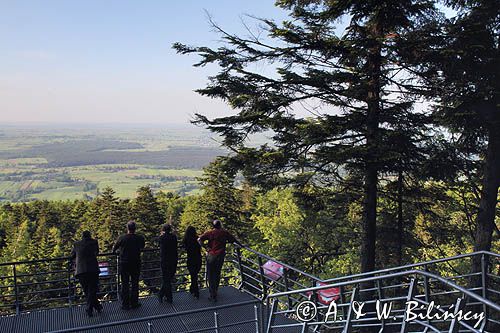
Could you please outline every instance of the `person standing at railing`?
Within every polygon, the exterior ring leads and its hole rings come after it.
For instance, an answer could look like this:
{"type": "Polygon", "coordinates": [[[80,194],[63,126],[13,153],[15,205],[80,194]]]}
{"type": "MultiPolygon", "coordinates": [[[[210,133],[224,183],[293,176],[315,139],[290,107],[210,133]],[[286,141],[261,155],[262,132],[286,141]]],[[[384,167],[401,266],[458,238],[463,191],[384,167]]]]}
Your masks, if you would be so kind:
{"type": "Polygon", "coordinates": [[[201,247],[197,240],[198,236],[196,230],[193,226],[189,226],[186,230],[184,235],[183,244],[186,250],[187,256],[187,266],[190,276],[191,283],[190,286],[190,292],[195,298],[199,299],[199,294],[198,275],[200,271],[202,264],[201,251],[201,247]]]}
{"type": "Polygon", "coordinates": [[[72,252],[71,257],[75,262],[75,276],[79,281],[82,287],[86,301],[86,312],[89,317],[93,317],[93,308],[99,313],[102,313],[103,307],[97,297],[99,286],[99,268],[97,258],[99,252],[99,248],[97,240],[91,238],[91,233],[88,231],[84,231],[82,235],[82,240],[75,243],[72,252]]]}
{"type": "Polygon", "coordinates": [[[206,262],[207,266],[207,276],[210,296],[208,300],[217,301],[217,294],[221,276],[221,271],[223,266],[227,243],[236,243],[242,246],[242,244],[228,231],[222,228],[222,224],[220,220],[213,220],[213,230],[207,232],[200,236],[198,241],[201,246],[204,246],[205,242],[207,243],[207,250],[208,250],[206,262]]]}
{"type": "Polygon", "coordinates": [[[161,234],[159,238],[160,256],[160,260],[162,275],[162,285],[158,295],[160,304],[163,302],[163,297],[165,297],[168,303],[172,303],[172,281],[175,276],[178,261],[177,236],[173,233],[171,224],[166,224],[162,226],[161,234]]]}
{"type": "Polygon", "coordinates": [[[117,240],[112,251],[114,253],[119,252],[119,271],[122,285],[121,287],[122,309],[127,310],[140,307],[142,305],[138,302],[139,288],[139,281],[141,266],[141,252],[145,245],[145,241],[143,236],[136,234],[136,223],[130,220],[127,224],[127,234],[121,235],[117,240]]]}

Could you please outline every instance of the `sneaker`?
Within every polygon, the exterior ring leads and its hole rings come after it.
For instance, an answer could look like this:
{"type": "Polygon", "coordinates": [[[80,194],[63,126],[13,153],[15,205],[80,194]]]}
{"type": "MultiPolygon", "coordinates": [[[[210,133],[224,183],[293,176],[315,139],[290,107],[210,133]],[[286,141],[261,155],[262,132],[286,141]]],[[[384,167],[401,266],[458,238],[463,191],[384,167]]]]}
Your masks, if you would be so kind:
{"type": "Polygon", "coordinates": [[[93,311],[91,310],[86,310],[86,313],[88,317],[93,317],[93,311]]]}
{"type": "Polygon", "coordinates": [[[159,293],[158,296],[158,301],[159,303],[163,303],[163,295],[162,297],[159,293]]]}
{"type": "Polygon", "coordinates": [[[102,313],[103,309],[103,308],[102,304],[98,304],[96,308],[97,313],[100,313],[98,314],[102,313]]]}

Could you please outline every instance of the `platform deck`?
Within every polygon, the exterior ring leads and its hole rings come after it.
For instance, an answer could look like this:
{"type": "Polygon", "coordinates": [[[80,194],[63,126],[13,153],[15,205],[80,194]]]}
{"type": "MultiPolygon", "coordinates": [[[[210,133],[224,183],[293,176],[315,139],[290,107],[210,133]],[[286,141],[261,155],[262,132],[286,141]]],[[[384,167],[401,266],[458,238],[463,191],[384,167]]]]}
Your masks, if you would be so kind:
{"type": "MultiPolygon", "coordinates": [[[[15,316],[0,317],[0,332],[30,333],[47,332],[83,327],[89,328],[98,325],[115,322],[121,322],[122,324],[113,326],[81,330],[81,332],[96,332],[111,333],[142,332],[149,333],[170,332],[174,333],[189,332],[204,332],[215,333],[215,329],[203,330],[215,327],[214,311],[213,307],[230,305],[230,307],[217,310],[219,325],[224,326],[228,324],[253,320],[255,316],[254,304],[258,306],[260,316],[264,311],[260,311],[261,303],[238,305],[238,303],[247,302],[257,299],[232,287],[223,287],[219,292],[218,302],[214,303],[208,300],[208,290],[202,290],[198,300],[185,292],[174,293],[173,304],[159,303],[155,296],[141,298],[142,306],[138,309],[122,311],[118,302],[103,303],[104,311],[91,317],[87,317],[82,306],[36,311],[25,313],[15,316]],[[124,321],[154,316],[164,314],[175,314],[171,317],[127,324],[123,324],[124,321]],[[201,311],[189,314],[182,314],[184,311],[200,310],[201,311]]],[[[239,332],[256,332],[256,323],[247,323],[241,325],[223,328],[218,331],[226,333],[239,332]]],[[[275,321],[284,323],[293,322],[289,319],[282,317],[275,321]]],[[[299,329],[287,329],[286,332],[299,332],[299,329]]]]}

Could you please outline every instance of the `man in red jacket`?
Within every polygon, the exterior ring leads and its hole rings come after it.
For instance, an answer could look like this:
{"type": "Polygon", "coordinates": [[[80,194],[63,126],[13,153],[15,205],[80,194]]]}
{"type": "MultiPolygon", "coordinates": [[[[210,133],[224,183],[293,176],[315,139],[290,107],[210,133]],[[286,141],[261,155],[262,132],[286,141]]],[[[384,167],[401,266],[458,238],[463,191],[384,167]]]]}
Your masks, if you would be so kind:
{"type": "Polygon", "coordinates": [[[198,242],[203,246],[206,241],[208,245],[207,262],[207,277],[210,295],[209,299],[215,302],[217,299],[217,293],[220,281],[222,268],[226,251],[226,243],[236,243],[242,245],[233,235],[226,230],[222,228],[222,224],[220,220],[213,220],[213,230],[207,232],[200,236],[198,242]]]}

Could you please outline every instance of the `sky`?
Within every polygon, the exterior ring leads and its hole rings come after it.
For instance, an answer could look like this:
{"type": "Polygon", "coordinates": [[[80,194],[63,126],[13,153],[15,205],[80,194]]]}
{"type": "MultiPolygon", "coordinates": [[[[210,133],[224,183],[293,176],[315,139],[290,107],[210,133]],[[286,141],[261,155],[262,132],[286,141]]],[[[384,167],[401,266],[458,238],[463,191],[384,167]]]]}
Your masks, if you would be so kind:
{"type": "Polygon", "coordinates": [[[178,55],[170,46],[175,42],[203,46],[217,46],[219,37],[210,27],[205,10],[227,31],[246,34],[242,19],[256,26],[246,14],[283,20],[287,14],[274,6],[274,0],[186,0],[182,1],[172,0],[84,0],[78,1],[56,0],[0,0],[0,119],[0,123],[28,122],[33,123],[106,123],[141,124],[186,124],[196,112],[212,117],[227,114],[232,111],[223,102],[200,96],[193,91],[205,85],[208,76],[217,72],[217,67],[199,68],[192,67],[198,58],[194,55],[178,55]]]}

